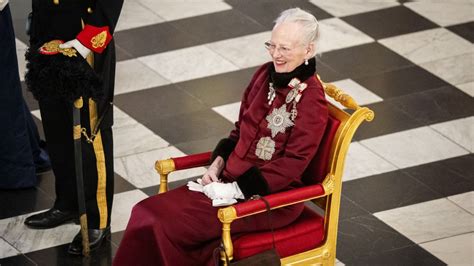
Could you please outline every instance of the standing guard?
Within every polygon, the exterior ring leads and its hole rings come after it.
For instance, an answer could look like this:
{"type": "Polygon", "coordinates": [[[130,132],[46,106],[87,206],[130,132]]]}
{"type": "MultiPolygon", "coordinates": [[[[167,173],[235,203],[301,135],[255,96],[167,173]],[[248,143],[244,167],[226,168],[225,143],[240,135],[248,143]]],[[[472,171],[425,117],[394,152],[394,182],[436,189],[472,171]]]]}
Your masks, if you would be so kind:
{"type": "MultiPolygon", "coordinates": [[[[115,66],[115,51],[113,34],[124,0],[33,0],[29,31],[30,35],[30,47],[26,57],[28,71],[25,78],[27,85],[39,103],[44,131],[55,177],[56,201],[50,210],[29,217],[24,221],[28,227],[41,229],[52,228],[68,222],[78,220],[78,191],[84,193],[88,227],[87,232],[91,251],[98,248],[110,234],[110,223],[113,194],[113,157],[112,126],[113,122],[112,105],[114,90],[115,66]],[[82,167],[84,187],[77,187],[76,180],[74,145],[73,137],[77,137],[80,132],[80,150],[82,150],[82,167]],[[82,97],[84,105],[80,110],[80,131],[73,129],[73,111],[74,101],[82,97]]],[[[79,255],[83,253],[82,237],[79,231],[67,250],[72,254],[79,255]]]]}

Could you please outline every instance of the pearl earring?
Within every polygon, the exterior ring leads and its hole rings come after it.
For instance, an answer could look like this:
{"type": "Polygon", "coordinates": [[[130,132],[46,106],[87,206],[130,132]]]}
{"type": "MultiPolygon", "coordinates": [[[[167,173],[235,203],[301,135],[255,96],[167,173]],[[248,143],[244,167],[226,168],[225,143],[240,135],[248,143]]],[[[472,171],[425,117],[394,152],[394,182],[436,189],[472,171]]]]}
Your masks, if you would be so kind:
{"type": "Polygon", "coordinates": [[[305,59],[305,65],[308,65],[309,64],[308,59],[305,59]]]}

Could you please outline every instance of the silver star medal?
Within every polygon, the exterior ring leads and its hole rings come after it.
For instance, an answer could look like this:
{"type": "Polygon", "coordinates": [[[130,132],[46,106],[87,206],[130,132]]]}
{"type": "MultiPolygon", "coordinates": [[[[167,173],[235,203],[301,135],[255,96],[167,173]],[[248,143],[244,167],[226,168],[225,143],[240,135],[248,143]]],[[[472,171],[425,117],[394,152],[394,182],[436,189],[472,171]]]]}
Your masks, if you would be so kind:
{"type": "Polygon", "coordinates": [[[256,150],[255,153],[257,157],[263,160],[269,160],[272,158],[273,154],[275,151],[275,142],[269,137],[261,137],[256,146],[256,150]]]}
{"type": "Polygon", "coordinates": [[[284,133],[286,129],[287,128],[294,125],[293,121],[290,118],[291,114],[286,110],[286,104],[284,104],[279,108],[274,108],[271,114],[269,114],[266,118],[266,119],[268,123],[267,129],[268,127],[271,131],[272,138],[274,138],[280,131],[280,133],[284,133]]]}

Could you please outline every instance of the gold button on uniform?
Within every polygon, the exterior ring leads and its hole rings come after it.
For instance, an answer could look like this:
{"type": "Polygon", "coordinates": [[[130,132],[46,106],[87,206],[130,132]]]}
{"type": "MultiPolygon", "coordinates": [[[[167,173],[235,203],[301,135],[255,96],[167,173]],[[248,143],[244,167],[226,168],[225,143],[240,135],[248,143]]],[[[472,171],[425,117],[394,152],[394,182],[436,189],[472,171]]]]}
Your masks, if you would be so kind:
{"type": "Polygon", "coordinates": [[[88,13],[91,14],[93,13],[93,11],[91,7],[88,7],[87,10],[88,13]]]}

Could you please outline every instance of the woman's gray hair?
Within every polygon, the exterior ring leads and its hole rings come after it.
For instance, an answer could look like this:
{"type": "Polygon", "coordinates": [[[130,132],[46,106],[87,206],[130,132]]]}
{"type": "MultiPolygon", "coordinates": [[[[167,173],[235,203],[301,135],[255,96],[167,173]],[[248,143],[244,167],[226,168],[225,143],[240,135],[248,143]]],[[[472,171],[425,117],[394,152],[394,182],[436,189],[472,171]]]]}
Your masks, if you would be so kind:
{"type": "Polygon", "coordinates": [[[303,41],[305,45],[311,43],[315,44],[319,38],[319,24],[316,18],[310,13],[299,8],[291,8],[283,11],[275,21],[275,27],[284,22],[293,22],[297,23],[302,26],[303,36],[303,41]]]}

